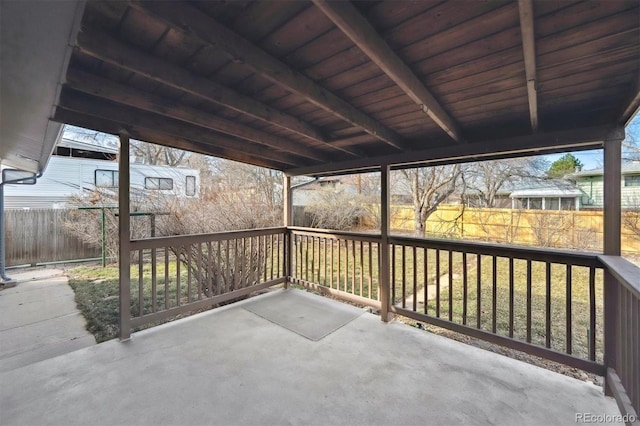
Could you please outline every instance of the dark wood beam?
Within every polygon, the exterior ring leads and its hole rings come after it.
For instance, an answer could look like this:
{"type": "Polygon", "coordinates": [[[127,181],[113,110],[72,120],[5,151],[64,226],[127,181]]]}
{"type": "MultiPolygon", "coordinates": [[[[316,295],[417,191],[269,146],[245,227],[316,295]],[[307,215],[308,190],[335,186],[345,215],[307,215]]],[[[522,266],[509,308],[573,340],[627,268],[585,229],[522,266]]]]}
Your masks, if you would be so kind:
{"type": "Polygon", "coordinates": [[[445,110],[404,61],[395,53],[367,20],[349,1],[337,1],[313,0],[314,4],[346,35],[425,112],[431,118],[448,134],[457,142],[462,141],[461,132],[456,122],[445,110]]]}
{"type": "MultiPolygon", "coordinates": [[[[191,107],[167,100],[161,97],[108,80],[80,70],[69,69],[67,75],[67,85],[78,91],[150,112],[162,115],[212,130],[220,132],[274,148],[280,150],[313,159],[317,156],[314,151],[306,149],[298,143],[272,135],[254,128],[231,121],[191,107]]],[[[347,149],[336,147],[336,148],[354,155],[347,149]]]]}
{"type": "Polygon", "coordinates": [[[404,149],[406,146],[401,136],[299,72],[295,70],[239,35],[195,8],[184,4],[161,2],[131,2],[131,6],[136,8],[159,19],[174,29],[223,51],[233,60],[239,61],[278,85],[303,97],[315,105],[335,115],[375,136],[381,140],[398,149],[404,149]]]}
{"type": "Polygon", "coordinates": [[[536,61],[534,23],[533,7],[532,0],[518,0],[519,7],[520,23],[525,69],[528,97],[531,126],[533,131],[537,131],[539,126],[538,119],[537,90],[536,61]]]}
{"type": "Polygon", "coordinates": [[[631,92],[630,99],[625,105],[625,108],[623,112],[620,117],[619,123],[626,126],[633,118],[640,107],[640,74],[639,72],[634,85],[631,92]]]}
{"type": "Polygon", "coordinates": [[[228,149],[235,149],[241,152],[261,157],[270,160],[292,165],[306,162],[305,160],[276,150],[206,130],[158,115],[142,111],[134,108],[104,100],[80,93],[65,87],[61,94],[60,101],[60,106],[66,109],[105,119],[114,122],[123,124],[127,128],[138,128],[152,130],[157,133],[161,133],[175,137],[198,141],[209,145],[222,147],[228,149]]]}
{"type": "Polygon", "coordinates": [[[215,146],[182,138],[171,136],[147,129],[136,128],[78,112],[69,110],[62,107],[57,107],[53,117],[54,121],[73,125],[110,134],[117,135],[124,130],[128,132],[132,138],[142,141],[212,156],[278,170],[282,170],[291,166],[278,162],[270,161],[232,149],[215,146]]]}
{"type": "Polygon", "coordinates": [[[285,170],[286,174],[316,176],[354,172],[378,170],[381,164],[391,164],[393,169],[450,164],[547,154],[570,151],[576,151],[602,148],[604,141],[624,139],[624,127],[599,126],[552,132],[535,134],[498,139],[471,141],[465,144],[444,144],[437,148],[393,154],[389,155],[285,170]]]}
{"type": "Polygon", "coordinates": [[[265,122],[284,128],[320,142],[325,142],[326,138],[319,130],[297,118],[270,107],[249,97],[245,96],[203,77],[197,75],[186,69],[165,61],[139,49],[134,48],[115,39],[102,31],[95,29],[81,31],[77,39],[78,49],[85,54],[174,88],[190,94],[199,98],[227,107],[265,122]]]}

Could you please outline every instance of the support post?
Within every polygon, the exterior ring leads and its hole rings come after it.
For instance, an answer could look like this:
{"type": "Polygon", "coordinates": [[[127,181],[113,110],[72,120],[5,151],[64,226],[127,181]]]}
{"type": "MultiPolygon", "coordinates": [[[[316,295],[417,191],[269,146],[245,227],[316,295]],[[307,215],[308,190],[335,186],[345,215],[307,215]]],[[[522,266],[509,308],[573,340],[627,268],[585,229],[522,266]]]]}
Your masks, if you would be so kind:
{"type": "Polygon", "coordinates": [[[381,305],[381,310],[380,312],[382,321],[388,322],[390,319],[390,250],[388,241],[390,224],[390,201],[389,184],[390,168],[388,164],[381,167],[381,208],[380,212],[381,218],[381,234],[380,257],[380,263],[379,290],[381,305]]]}
{"type": "Polygon", "coordinates": [[[130,146],[129,135],[121,132],[120,136],[118,189],[119,197],[118,201],[119,205],[119,213],[118,217],[119,225],[119,314],[119,340],[125,341],[130,339],[131,331],[130,318],[131,314],[130,305],[130,200],[130,171],[129,148],[130,146]]]}
{"type": "MultiPolygon", "coordinates": [[[[604,237],[603,246],[605,255],[620,256],[621,250],[621,139],[605,140],[604,151],[604,237]]],[[[605,367],[615,369],[616,365],[618,338],[618,290],[619,284],[613,275],[605,269],[604,276],[604,363],[605,367]]],[[[605,375],[605,393],[612,397],[612,390],[605,375]]]]}
{"type": "Polygon", "coordinates": [[[285,233],[284,260],[285,288],[289,288],[290,281],[292,277],[292,256],[293,248],[291,231],[289,229],[293,224],[293,204],[291,182],[291,178],[288,174],[283,174],[283,187],[284,225],[287,229],[285,233]]]}

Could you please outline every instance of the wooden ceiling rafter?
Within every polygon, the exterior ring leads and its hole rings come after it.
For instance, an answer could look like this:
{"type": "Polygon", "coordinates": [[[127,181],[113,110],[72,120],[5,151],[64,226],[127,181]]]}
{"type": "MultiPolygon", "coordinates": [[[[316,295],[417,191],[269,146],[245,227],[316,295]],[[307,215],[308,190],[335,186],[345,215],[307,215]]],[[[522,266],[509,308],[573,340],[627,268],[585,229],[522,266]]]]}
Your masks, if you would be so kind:
{"type": "Polygon", "coordinates": [[[532,0],[518,0],[522,44],[525,66],[526,83],[528,96],[529,110],[531,125],[533,132],[538,131],[539,122],[538,113],[537,88],[536,65],[535,37],[534,26],[534,16],[532,0]]]}
{"type": "Polygon", "coordinates": [[[70,70],[67,75],[67,81],[66,86],[78,91],[152,113],[161,115],[207,129],[219,132],[293,154],[291,148],[295,143],[242,124],[175,102],[170,102],[159,96],[141,91],[79,70],[70,70]]]}
{"type": "Polygon", "coordinates": [[[115,122],[81,112],[75,111],[59,106],[56,110],[53,118],[57,121],[103,132],[116,135],[125,130],[132,138],[160,145],[194,152],[206,155],[210,155],[231,160],[244,162],[262,167],[273,168],[284,170],[292,166],[280,160],[268,160],[257,151],[247,152],[236,143],[228,143],[224,140],[217,141],[215,145],[187,139],[183,135],[179,137],[165,134],[154,129],[147,129],[125,123],[115,122]]]}
{"type": "Polygon", "coordinates": [[[290,91],[303,97],[315,105],[329,112],[377,137],[384,142],[398,149],[405,149],[406,145],[401,136],[394,131],[388,128],[298,71],[293,69],[281,61],[197,9],[186,5],[171,5],[157,2],[143,3],[131,2],[131,6],[143,10],[177,30],[185,33],[226,52],[235,61],[241,62],[266,78],[290,91]]]}
{"type": "MultiPolygon", "coordinates": [[[[157,115],[121,105],[114,106],[112,102],[95,98],[95,97],[71,90],[66,90],[61,93],[60,104],[62,108],[96,117],[103,117],[109,121],[124,124],[134,122],[136,127],[143,129],[152,130],[173,137],[183,137],[187,139],[200,141],[209,145],[230,148],[243,145],[238,139],[191,126],[184,123],[157,115]]],[[[245,144],[245,148],[239,149],[245,153],[254,153],[273,161],[277,161],[290,166],[304,162],[304,160],[272,149],[254,144],[249,145],[245,144]]]]}
{"type": "Polygon", "coordinates": [[[368,21],[350,2],[331,2],[324,0],[313,0],[314,4],[324,12],[353,42],[357,46],[387,75],[433,120],[458,143],[462,141],[461,131],[457,123],[445,110],[409,67],[387,44],[368,21]]]}
{"type": "MultiPolygon", "coordinates": [[[[297,118],[279,111],[253,99],[245,96],[169,62],[165,61],[146,52],[131,47],[121,42],[101,31],[93,29],[89,31],[85,30],[78,35],[78,49],[83,53],[158,82],[185,92],[202,99],[224,106],[268,123],[276,125],[319,142],[326,143],[326,138],[321,131],[297,118]]],[[[319,156],[317,160],[328,160],[326,156],[319,154],[311,154],[319,156]]],[[[311,153],[304,153],[305,157],[311,153]]]]}

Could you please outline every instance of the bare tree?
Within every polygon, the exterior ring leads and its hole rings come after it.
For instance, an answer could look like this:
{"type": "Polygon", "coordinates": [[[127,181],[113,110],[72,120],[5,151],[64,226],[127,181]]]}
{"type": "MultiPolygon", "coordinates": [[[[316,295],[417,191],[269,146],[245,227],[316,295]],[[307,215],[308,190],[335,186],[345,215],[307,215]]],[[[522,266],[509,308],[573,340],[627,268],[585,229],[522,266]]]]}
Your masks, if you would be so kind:
{"type": "Polygon", "coordinates": [[[164,165],[174,167],[188,165],[187,160],[192,153],[182,150],[135,140],[132,140],[130,146],[131,152],[135,157],[136,161],[143,164],[154,165],[164,165]]]}
{"type": "Polygon", "coordinates": [[[454,192],[461,182],[462,170],[460,164],[455,165],[439,166],[424,168],[406,169],[401,172],[401,179],[399,186],[407,185],[412,196],[414,213],[414,227],[415,233],[419,236],[423,236],[425,231],[425,224],[430,215],[436,211],[439,205],[448,199],[454,192]]]}
{"type": "Polygon", "coordinates": [[[542,171],[546,169],[546,162],[540,158],[532,157],[526,157],[524,158],[485,161],[470,164],[464,167],[464,176],[467,187],[472,195],[469,195],[477,197],[479,207],[499,207],[497,204],[497,196],[500,190],[509,182],[514,183],[523,178],[532,179],[536,179],[542,175],[542,171]]]}
{"type": "Polygon", "coordinates": [[[306,208],[311,217],[311,227],[339,230],[350,230],[353,226],[357,224],[358,220],[363,213],[362,206],[362,196],[347,190],[345,186],[340,185],[336,188],[321,188],[314,192],[314,201],[306,208]]]}

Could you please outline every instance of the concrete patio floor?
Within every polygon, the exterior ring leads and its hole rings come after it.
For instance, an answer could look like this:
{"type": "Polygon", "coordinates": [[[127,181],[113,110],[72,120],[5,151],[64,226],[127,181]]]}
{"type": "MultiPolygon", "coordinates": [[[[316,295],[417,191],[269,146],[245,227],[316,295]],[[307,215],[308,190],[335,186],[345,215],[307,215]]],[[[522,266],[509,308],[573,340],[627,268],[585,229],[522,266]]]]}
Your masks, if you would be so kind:
{"type": "MultiPolygon", "coordinates": [[[[576,424],[576,412],[598,415],[620,415],[614,400],[604,396],[600,387],[397,323],[383,324],[377,316],[366,313],[318,341],[312,341],[244,309],[243,304],[253,302],[255,298],[133,334],[129,342],[110,341],[0,374],[0,423],[4,425],[65,425],[124,424],[183,425],[386,424],[408,425],[447,424],[507,425],[576,424]]],[[[282,298],[286,291],[278,290],[258,298],[282,298]]],[[[329,308],[338,301],[313,296],[329,308]]]]}

